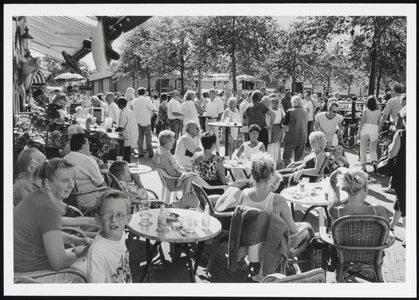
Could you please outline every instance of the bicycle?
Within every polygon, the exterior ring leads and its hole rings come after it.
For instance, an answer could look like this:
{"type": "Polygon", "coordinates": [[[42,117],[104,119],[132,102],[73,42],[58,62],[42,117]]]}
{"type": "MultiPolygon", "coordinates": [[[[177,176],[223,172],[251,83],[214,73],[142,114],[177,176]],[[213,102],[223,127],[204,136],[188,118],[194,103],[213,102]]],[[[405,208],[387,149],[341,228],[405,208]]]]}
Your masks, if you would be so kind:
{"type": "Polygon", "coordinates": [[[346,126],[344,130],[339,134],[338,135],[339,141],[343,146],[344,147],[348,149],[351,149],[355,147],[359,147],[358,133],[359,127],[359,123],[354,123],[346,126]]]}
{"type": "Polygon", "coordinates": [[[381,153],[383,153],[387,150],[389,145],[392,143],[394,131],[391,127],[392,127],[390,122],[388,121],[387,121],[383,124],[382,129],[379,135],[379,143],[381,151],[381,153]]]}

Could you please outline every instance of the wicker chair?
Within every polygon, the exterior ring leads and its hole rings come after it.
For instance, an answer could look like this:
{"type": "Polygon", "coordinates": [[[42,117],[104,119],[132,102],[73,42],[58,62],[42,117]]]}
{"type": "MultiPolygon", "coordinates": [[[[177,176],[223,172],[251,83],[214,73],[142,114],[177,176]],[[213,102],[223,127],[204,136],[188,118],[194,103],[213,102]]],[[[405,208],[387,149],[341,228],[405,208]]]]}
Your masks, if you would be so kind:
{"type": "Polygon", "coordinates": [[[225,212],[219,212],[215,210],[208,196],[201,186],[193,182],[193,187],[196,193],[199,200],[199,205],[202,210],[204,210],[207,203],[209,204],[210,215],[216,218],[221,222],[222,226],[222,231],[218,236],[214,238],[211,251],[206,269],[206,273],[210,272],[214,258],[216,249],[218,248],[221,239],[225,239],[227,243],[228,239],[230,226],[231,218],[234,212],[235,211],[225,212]]]}
{"type": "Polygon", "coordinates": [[[388,239],[389,235],[389,224],[383,217],[377,216],[343,216],[335,221],[331,228],[332,240],[323,230],[319,230],[322,240],[329,244],[337,251],[336,280],[339,282],[345,282],[355,277],[361,278],[368,281],[383,282],[381,267],[383,263],[383,251],[394,243],[394,239],[388,239]],[[372,277],[365,275],[372,274],[372,277]]]}
{"type": "Polygon", "coordinates": [[[324,270],[320,268],[318,268],[303,273],[289,276],[285,276],[285,275],[278,273],[276,273],[268,275],[263,279],[262,283],[325,283],[326,279],[324,270]]]}
{"type": "Polygon", "coordinates": [[[16,272],[14,274],[14,283],[87,283],[87,277],[85,273],[78,269],[74,267],[70,267],[62,270],[58,271],[51,269],[42,270],[30,272],[24,272],[20,273],[16,272]]]}

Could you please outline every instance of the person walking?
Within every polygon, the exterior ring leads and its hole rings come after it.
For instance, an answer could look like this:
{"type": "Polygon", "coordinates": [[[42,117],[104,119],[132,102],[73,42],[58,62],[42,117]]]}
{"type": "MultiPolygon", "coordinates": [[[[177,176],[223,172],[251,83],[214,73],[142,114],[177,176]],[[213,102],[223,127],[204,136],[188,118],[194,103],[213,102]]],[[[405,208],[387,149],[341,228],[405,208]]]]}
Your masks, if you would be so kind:
{"type": "MultiPolygon", "coordinates": [[[[170,100],[168,104],[168,111],[167,109],[168,116],[168,120],[170,129],[175,135],[175,140],[177,140],[180,134],[181,126],[181,122],[183,118],[183,115],[179,101],[180,97],[180,93],[176,90],[174,90],[173,92],[172,90],[172,95],[170,100]]],[[[172,148],[170,151],[174,156],[176,148],[176,143],[174,143],[172,148]]]]}

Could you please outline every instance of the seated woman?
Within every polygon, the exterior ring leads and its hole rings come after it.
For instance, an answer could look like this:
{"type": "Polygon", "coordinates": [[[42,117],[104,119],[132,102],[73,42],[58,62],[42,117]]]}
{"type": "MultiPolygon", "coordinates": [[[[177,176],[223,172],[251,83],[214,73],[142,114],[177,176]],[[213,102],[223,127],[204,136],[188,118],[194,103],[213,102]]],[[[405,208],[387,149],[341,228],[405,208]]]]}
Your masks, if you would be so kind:
{"type": "Polygon", "coordinates": [[[85,256],[89,247],[82,246],[78,246],[71,252],[66,252],[64,248],[64,243],[80,245],[90,243],[91,239],[84,239],[66,234],[61,231],[62,225],[61,212],[57,204],[68,197],[74,186],[75,172],[72,165],[65,160],[60,158],[54,158],[45,162],[37,167],[34,172],[42,181],[42,189],[33,192],[27,196],[18,204],[14,210],[14,272],[27,272],[53,268],[57,271],[68,267],[75,263],[79,258],[85,256]]]}
{"type": "Polygon", "coordinates": [[[330,177],[330,183],[331,187],[328,194],[328,209],[332,222],[343,216],[350,215],[377,215],[383,217],[388,221],[386,210],[382,205],[366,205],[365,200],[368,194],[368,176],[364,171],[353,169],[349,169],[342,167],[334,171],[330,177]],[[340,202],[340,188],[348,193],[348,201],[345,203],[340,202]]]}
{"type": "Polygon", "coordinates": [[[323,172],[325,165],[327,162],[327,158],[324,150],[326,145],[326,139],[324,133],[319,131],[315,131],[310,134],[309,139],[312,150],[311,154],[308,155],[301,161],[290,163],[287,168],[279,171],[279,172],[283,177],[283,181],[276,192],[279,193],[287,186],[290,176],[294,175],[292,184],[296,185],[301,176],[308,177],[310,178],[310,182],[315,182],[317,178],[317,175],[323,172]]]}
{"type": "Polygon", "coordinates": [[[237,157],[240,158],[245,157],[243,158],[250,159],[252,155],[261,152],[267,152],[263,143],[258,141],[259,134],[261,130],[261,129],[258,125],[254,124],[253,124],[249,126],[249,133],[250,141],[246,142],[243,143],[240,147],[237,153],[237,157]]]}
{"type": "Polygon", "coordinates": [[[251,171],[255,183],[254,187],[250,188],[244,189],[241,194],[239,205],[254,207],[270,213],[278,214],[284,221],[287,225],[291,234],[291,247],[299,245],[309,234],[308,228],[312,228],[310,224],[306,222],[302,222],[298,223],[294,222],[291,212],[286,200],[280,195],[273,192],[278,188],[282,176],[275,170],[276,164],[273,158],[268,153],[261,153],[259,154],[255,154],[252,159],[252,167],[251,171]]]}
{"type": "Polygon", "coordinates": [[[148,197],[147,193],[141,181],[138,173],[132,174],[129,169],[128,163],[125,161],[116,161],[112,163],[108,171],[115,176],[119,182],[122,188],[123,192],[127,193],[128,198],[132,205],[139,204],[141,200],[147,199],[148,197]]]}
{"type": "MultiPolygon", "coordinates": [[[[223,159],[218,156],[213,154],[214,149],[216,141],[216,135],[212,132],[205,132],[201,137],[201,142],[204,150],[199,152],[195,152],[192,158],[192,168],[193,172],[197,174],[211,186],[218,185],[227,185],[227,181],[225,175],[225,170],[223,164],[223,159]]],[[[224,193],[224,189],[209,189],[203,188],[208,195],[216,194],[220,195],[224,193]]]]}
{"type": "Polygon", "coordinates": [[[334,147],[334,149],[329,158],[329,168],[331,173],[336,170],[340,167],[344,167],[349,168],[349,163],[346,157],[342,146],[338,145],[334,147]]]}

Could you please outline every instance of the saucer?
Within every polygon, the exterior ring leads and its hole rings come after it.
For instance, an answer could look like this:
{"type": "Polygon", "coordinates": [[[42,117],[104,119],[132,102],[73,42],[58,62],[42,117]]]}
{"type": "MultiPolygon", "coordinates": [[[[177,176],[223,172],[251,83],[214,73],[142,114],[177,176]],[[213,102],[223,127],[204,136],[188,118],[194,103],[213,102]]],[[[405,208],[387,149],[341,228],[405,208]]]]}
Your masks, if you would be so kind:
{"type": "Polygon", "coordinates": [[[153,224],[152,222],[145,223],[141,223],[140,221],[139,225],[144,226],[149,226],[153,224]]]}

